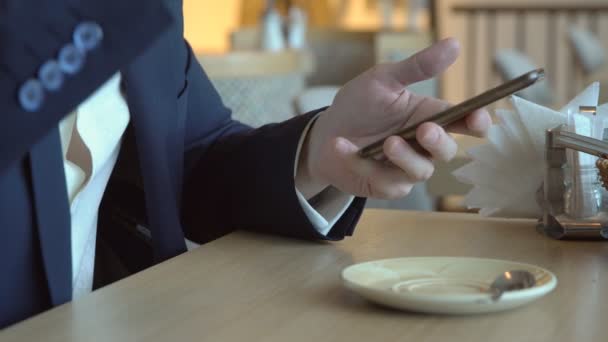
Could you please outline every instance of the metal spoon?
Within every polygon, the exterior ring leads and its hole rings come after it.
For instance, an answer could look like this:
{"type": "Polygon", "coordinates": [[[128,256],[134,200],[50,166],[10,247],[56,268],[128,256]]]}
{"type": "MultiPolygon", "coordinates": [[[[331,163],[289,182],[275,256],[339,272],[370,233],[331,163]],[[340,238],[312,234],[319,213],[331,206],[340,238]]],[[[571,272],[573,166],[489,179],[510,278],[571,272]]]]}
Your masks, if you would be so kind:
{"type": "Polygon", "coordinates": [[[519,290],[529,288],[535,286],[536,282],[536,278],[531,272],[523,270],[511,270],[503,273],[496,278],[490,286],[489,291],[492,295],[492,300],[496,301],[499,300],[503,293],[507,291],[519,290]]]}

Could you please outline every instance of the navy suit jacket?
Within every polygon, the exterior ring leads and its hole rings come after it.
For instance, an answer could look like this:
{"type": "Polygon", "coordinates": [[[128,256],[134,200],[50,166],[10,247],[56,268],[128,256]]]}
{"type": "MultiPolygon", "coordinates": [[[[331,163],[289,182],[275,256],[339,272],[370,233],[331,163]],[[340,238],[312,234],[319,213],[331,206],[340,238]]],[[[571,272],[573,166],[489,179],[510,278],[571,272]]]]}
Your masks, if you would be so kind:
{"type": "MultiPolygon", "coordinates": [[[[0,328],[71,300],[70,215],[57,125],[59,121],[116,72],[122,72],[122,86],[131,115],[131,122],[125,133],[119,157],[105,193],[99,213],[99,235],[108,228],[146,226],[149,230],[149,254],[136,254],[147,260],[130,261],[141,268],[185,252],[184,236],[199,242],[209,241],[234,229],[248,229],[310,239],[337,240],[351,234],[363,207],[363,199],[357,199],[326,237],[319,234],[307,219],[296,197],[293,175],[296,148],[302,132],[314,113],[254,130],[232,119],[183,37],[182,0],[0,0],[0,234],[0,328]],[[74,26],[85,20],[94,21],[103,28],[104,36],[100,46],[88,54],[82,70],[66,79],[60,90],[47,93],[42,107],[33,113],[23,110],[17,96],[20,86],[28,79],[35,77],[41,64],[56,57],[61,46],[72,40],[74,26]]],[[[115,246],[126,245],[126,240],[116,239],[115,246]]]]}

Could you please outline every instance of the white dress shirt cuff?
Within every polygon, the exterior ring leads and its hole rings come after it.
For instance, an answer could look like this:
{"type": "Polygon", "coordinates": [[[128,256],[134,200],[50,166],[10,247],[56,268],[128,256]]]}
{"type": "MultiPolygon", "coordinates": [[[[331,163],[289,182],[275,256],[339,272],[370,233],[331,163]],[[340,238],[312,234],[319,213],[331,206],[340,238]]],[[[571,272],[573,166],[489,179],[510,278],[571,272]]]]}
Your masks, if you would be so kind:
{"type": "MultiPolygon", "coordinates": [[[[311,223],[320,234],[327,235],[336,222],[341,218],[344,213],[352,203],[354,196],[346,194],[335,188],[330,186],[317,195],[313,204],[310,203],[296,187],[295,190],[299,201],[305,214],[311,223]]],[[[305,128],[300,138],[296,153],[296,161],[294,167],[294,179],[297,172],[300,152],[306,137],[312,125],[319,115],[311,120],[305,128]]]]}

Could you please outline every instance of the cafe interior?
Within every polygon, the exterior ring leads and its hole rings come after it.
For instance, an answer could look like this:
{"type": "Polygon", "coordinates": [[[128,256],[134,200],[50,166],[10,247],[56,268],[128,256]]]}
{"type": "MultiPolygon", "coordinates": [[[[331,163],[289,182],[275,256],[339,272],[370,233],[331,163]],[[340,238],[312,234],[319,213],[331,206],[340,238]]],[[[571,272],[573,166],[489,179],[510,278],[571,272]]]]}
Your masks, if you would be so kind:
{"type": "MultiPolygon", "coordinates": [[[[235,118],[255,127],[284,120],[331,104],[334,96],[343,84],[376,64],[402,60],[442,38],[455,36],[462,46],[459,60],[441,77],[411,85],[409,90],[425,96],[443,98],[454,104],[459,103],[527,71],[542,67],[546,73],[546,82],[537,86],[535,91],[520,94],[532,102],[558,109],[595,81],[608,88],[608,61],[604,56],[608,50],[608,14],[605,9],[586,8],[602,1],[509,1],[495,0],[473,1],[392,0],[246,1],[233,0],[220,2],[191,0],[185,2],[185,36],[198,54],[201,63],[235,118]],[[267,8],[272,8],[279,17],[275,23],[267,8]]],[[[367,207],[404,210],[461,212],[477,210],[467,207],[463,197],[473,188],[453,177],[452,172],[468,162],[467,150],[473,146],[483,144],[484,140],[456,134],[459,147],[457,157],[451,162],[437,165],[434,176],[427,183],[418,185],[406,199],[389,201],[369,200],[367,207]]],[[[511,109],[510,101],[502,100],[490,105],[491,109],[511,109]]],[[[608,89],[600,94],[599,104],[608,102],[608,89]]]]}
{"type": "Polygon", "coordinates": [[[606,341],[608,302],[603,294],[608,284],[608,137],[608,49],[608,1],[597,0],[184,0],[185,37],[234,118],[254,127],[281,122],[332,104],[334,97],[345,83],[377,64],[400,62],[445,37],[455,37],[462,47],[458,61],[439,77],[409,85],[407,91],[459,104],[532,70],[542,79],[532,86],[487,103],[494,124],[485,138],[453,134],[459,149],[450,162],[436,161],[433,177],[415,186],[406,198],[391,200],[369,199],[353,237],[326,244],[238,231],[99,290],[78,301],[50,311],[0,333],[0,341],[27,340],[66,341],[104,340],[143,341],[606,341]]]}

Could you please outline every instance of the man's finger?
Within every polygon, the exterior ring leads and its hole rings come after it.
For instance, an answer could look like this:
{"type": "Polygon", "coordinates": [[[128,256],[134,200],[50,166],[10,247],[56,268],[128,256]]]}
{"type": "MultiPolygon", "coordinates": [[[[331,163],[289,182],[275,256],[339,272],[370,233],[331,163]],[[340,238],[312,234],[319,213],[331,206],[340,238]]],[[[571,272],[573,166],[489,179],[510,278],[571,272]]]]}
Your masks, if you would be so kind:
{"type": "Polygon", "coordinates": [[[492,123],[489,113],[484,109],[480,109],[470,114],[464,119],[454,123],[448,126],[446,130],[453,133],[464,134],[473,136],[478,137],[485,137],[492,123]]]}
{"type": "Polygon", "coordinates": [[[434,165],[428,158],[418,153],[399,136],[391,136],[384,142],[384,153],[391,162],[405,173],[411,182],[419,182],[428,180],[432,175],[434,171],[434,165]]]}
{"type": "Polygon", "coordinates": [[[350,192],[357,196],[378,198],[381,199],[396,199],[407,195],[413,186],[414,181],[411,180],[409,175],[399,168],[387,165],[385,162],[362,158],[357,154],[358,148],[351,142],[347,139],[338,136],[333,142],[336,158],[340,162],[336,165],[341,169],[339,173],[341,177],[332,180],[332,185],[341,190],[350,192]]]}
{"type": "Polygon", "coordinates": [[[429,122],[421,125],[417,129],[416,134],[416,138],[419,143],[425,150],[429,152],[434,160],[440,160],[446,162],[451,160],[455,156],[458,149],[458,146],[452,137],[446,133],[444,129],[436,124],[429,122]]]}
{"type": "MultiPolygon", "coordinates": [[[[449,125],[445,130],[454,133],[470,135],[478,137],[484,137],[492,123],[489,113],[486,109],[479,109],[468,115],[463,119],[449,125]]],[[[450,103],[444,100],[416,95],[412,95],[410,99],[410,107],[405,111],[411,111],[411,115],[408,124],[423,122],[430,117],[451,107],[450,103]]]]}
{"type": "Polygon", "coordinates": [[[405,60],[395,63],[387,64],[386,69],[390,76],[402,86],[406,86],[418,82],[434,77],[442,72],[455,62],[458,56],[460,50],[460,46],[457,40],[452,38],[447,38],[436,43],[405,60]]]}

